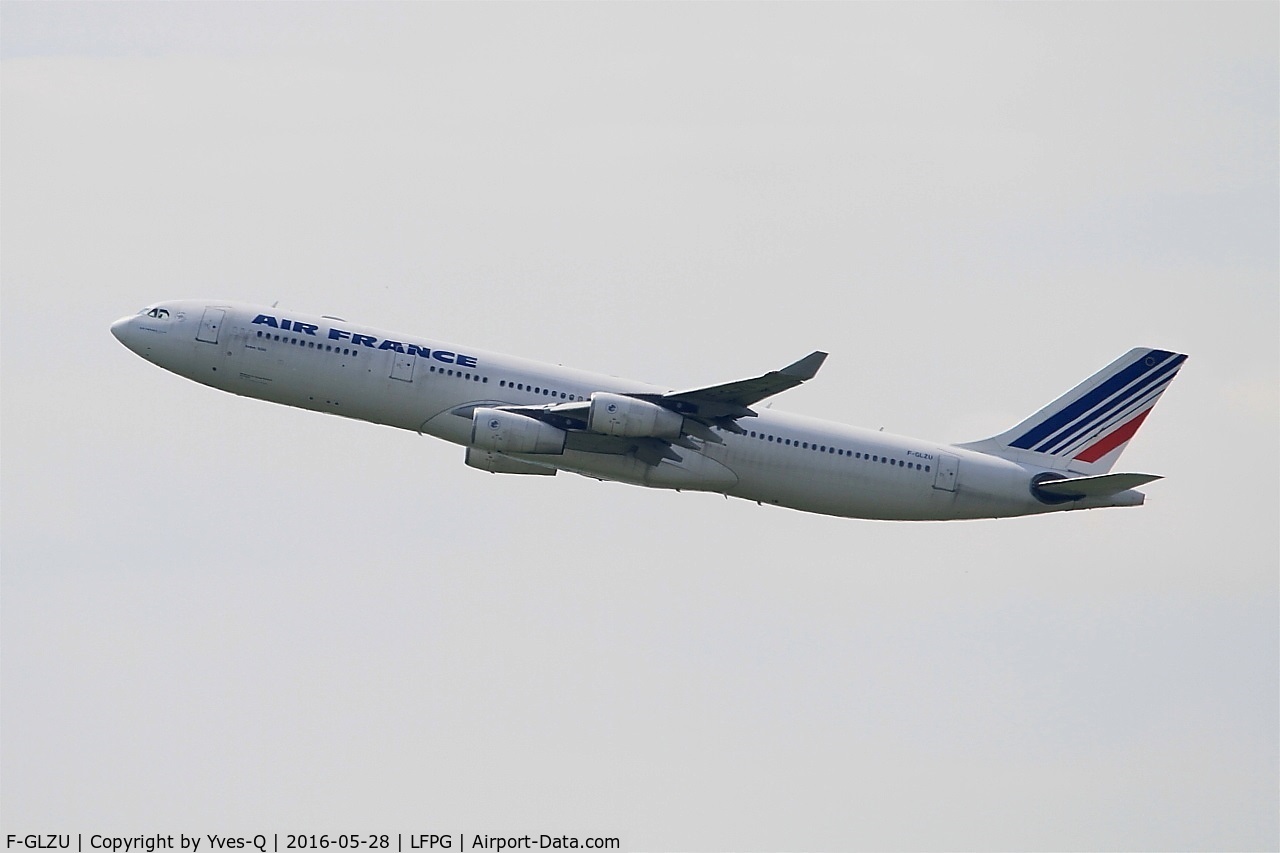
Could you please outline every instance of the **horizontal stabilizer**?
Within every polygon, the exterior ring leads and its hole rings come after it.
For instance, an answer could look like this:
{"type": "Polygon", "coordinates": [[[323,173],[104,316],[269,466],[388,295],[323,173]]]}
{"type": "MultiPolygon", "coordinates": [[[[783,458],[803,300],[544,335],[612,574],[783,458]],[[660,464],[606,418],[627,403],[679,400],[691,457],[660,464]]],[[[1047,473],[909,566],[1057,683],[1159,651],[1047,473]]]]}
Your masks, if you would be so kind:
{"type": "Polygon", "coordinates": [[[1038,483],[1035,488],[1040,492],[1060,497],[1075,499],[1087,497],[1100,497],[1107,496],[1138,487],[1162,478],[1158,475],[1134,473],[1119,473],[1103,475],[1053,480],[1038,483]]]}

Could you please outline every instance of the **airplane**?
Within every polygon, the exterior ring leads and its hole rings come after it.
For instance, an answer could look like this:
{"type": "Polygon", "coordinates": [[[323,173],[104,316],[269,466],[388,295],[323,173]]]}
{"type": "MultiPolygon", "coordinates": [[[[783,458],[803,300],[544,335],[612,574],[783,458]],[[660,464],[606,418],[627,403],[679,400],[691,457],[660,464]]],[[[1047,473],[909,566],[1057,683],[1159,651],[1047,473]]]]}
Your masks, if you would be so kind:
{"type": "Polygon", "coordinates": [[[155,303],[110,325],[113,335],[135,354],[175,374],[234,394],[386,425],[439,438],[465,447],[465,464],[489,473],[552,476],[561,471],[648,487],[709,492],[829,516],[893,520],[940,520],[1012,517],[1068,510],[1142,505],[1146,496],[1136,488],[1158,479],[1157,475],[1110,471],[1188,356],[1154,348],[1134,348],[1015,427],[980,441],[952,444],[899,436],[759,407],[759,402],[814,378],[828,354],[818,350],[783,368],[727,384],[678,390],[359,325],[345,320],[223,300],[184,300],[155,303]]]}

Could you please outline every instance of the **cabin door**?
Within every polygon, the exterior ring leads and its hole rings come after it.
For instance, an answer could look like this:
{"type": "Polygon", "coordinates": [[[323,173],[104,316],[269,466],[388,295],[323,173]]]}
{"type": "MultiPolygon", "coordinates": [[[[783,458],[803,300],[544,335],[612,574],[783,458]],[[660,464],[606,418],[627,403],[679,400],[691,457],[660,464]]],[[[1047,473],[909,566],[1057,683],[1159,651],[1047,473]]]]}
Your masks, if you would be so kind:
{"type": "Polygon", "coordinates": [[[400,380],[407,382],[412,382],[417,357],[417,353],[407,353],[393,352],[393,363],[390,378],[400,380]]]}
{"type": "Polygon", "coordinates": [[[196,340],[214,344],[218,343],[219,335],[219,330],[223,322],[226,313],[226,309],[216,308],[207,308],[204,312],[196,340]]]}
{"type": "Polygon", "coordinates": [[[937,470],[935,476],[934,488],[951,492],[955,492],[957,488],[959,458],[954,456],[940,453],[937,460],[937,470]]]}

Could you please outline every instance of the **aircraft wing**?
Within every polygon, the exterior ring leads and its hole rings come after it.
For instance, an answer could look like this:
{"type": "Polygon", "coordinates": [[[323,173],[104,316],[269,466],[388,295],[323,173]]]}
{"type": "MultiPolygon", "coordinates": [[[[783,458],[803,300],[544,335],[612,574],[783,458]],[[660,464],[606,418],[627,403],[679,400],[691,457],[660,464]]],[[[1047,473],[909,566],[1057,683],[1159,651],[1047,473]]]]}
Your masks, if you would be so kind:
{"type": "MultiPolygon", "coordinates": [[[[736,419],[757,415],[749,407],[763,399],[798,385],[814,376],[828,355],[824,352],[816,351],[790,365],[757,377],[724,384],[662,394],[640,393],[625,395],[669,409],[684,416],[681,434],[677,438],[617,437],[587,431],[591,401],[581,401],[535,405],[513,405],[494,402],[492,406],[551,424],[567,433],[565,448],[597,453],[616,454],[632,453],[650,465],[656,465],[664,459],[678,461],[682,458],[673,449],[673,444],[693,450],[699,446],[693,439],[714,443],[724,443],[716,429],[737,433],[745,432],[736,419]]],[[[453,414],[469,418],[479,403],[453,409],[453,414]]]]}
{"type": "Polygon", "coordinates": [[[814,377],[827,357],[826,352],[816,351],[790,365],[757,377],[724,384],[668,393],[663,395],[637,395],[665,405],[684,414],[711,419],[726,417],[752,416],[749,406],[769,397],[798,385],[814,377]]]}
{"type": "MultiPolygon", "coordinates": [[[[661,394],[638,393],[626,395],[664,406],[682,414],[709,422],[755,416],[749,406],[769,397],[799,385],[815,376],[828,354],[821,351],[817,351],[783,368],[756,377],[723,384],[661,394]]],[[[569,403],[523,406],[496,404],[501,408],[544,420],[567,429],[579,428],[587,417],[590,401],[576,401],[569,403]]],[[[472,407],[455,410],[456,414],[469,417],[472,407]]]]}

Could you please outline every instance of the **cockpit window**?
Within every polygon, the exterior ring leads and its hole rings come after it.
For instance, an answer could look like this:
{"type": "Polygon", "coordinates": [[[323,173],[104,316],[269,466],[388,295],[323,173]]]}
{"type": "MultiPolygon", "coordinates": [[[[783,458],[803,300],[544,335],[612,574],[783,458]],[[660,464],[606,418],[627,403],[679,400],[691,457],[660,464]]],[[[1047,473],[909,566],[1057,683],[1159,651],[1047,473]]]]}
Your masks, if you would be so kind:
{"type": "Polygon", "coordinates": [[[156,319],[169,319],[170,313],[168,309],[157,307],[153,307],[148,309],[144,309],[138,313],[156,319]]]}

